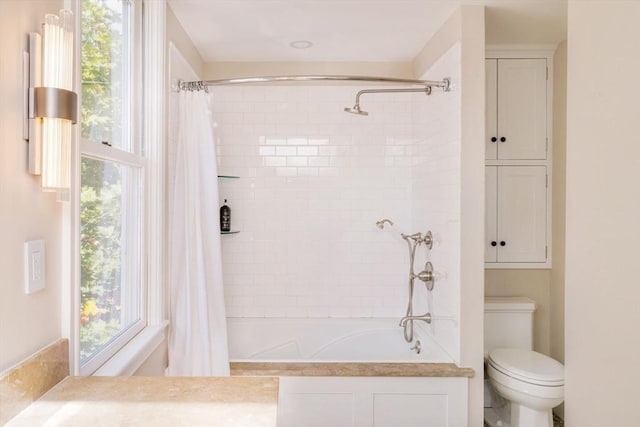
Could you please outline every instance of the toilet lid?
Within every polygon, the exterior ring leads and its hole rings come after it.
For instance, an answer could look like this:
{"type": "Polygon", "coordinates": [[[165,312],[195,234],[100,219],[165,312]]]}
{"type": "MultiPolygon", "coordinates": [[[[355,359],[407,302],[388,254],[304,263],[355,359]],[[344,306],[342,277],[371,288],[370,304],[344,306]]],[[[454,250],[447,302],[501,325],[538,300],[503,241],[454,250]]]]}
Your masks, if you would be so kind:
{"type": "Polygon", "coordinates": [[[562,364],[555,360],[545,355],[530,350],[503,348],[505,349],[494,349],[489,352],[489,362],[497,369],[507,375],[528,383],[550,386],[559,386],[564,385],[564,368],[562,364]]]}

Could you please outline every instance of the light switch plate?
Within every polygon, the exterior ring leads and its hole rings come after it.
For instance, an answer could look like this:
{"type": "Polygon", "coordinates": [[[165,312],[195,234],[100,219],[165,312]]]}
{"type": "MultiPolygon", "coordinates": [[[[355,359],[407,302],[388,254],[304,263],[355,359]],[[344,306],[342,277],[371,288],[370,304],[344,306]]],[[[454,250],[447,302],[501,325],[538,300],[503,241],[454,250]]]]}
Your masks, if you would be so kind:
{"type": "Polygon", "coordinates": [[[25,281],[25,294],[32,294],[45,288],[45,244],[44,240],[32,240],[24,243],[24,265],[25,269],[24,273],[25,281]]]}

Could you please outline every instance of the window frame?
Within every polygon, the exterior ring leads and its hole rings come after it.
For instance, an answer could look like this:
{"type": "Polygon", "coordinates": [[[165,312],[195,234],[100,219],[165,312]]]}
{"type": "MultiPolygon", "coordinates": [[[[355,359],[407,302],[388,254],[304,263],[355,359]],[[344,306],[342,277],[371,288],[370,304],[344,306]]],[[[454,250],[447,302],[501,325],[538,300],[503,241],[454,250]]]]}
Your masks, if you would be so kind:
{"type": "MultiPolygon", "coordinates": [[[[70,373],[77,375],[89,375],[104,371],[120,374],[132,373],[133,369],[166,337],[166,313],[163,286],[163,250],[154,249],[149,235],[154,234],[154,240],[164,241],[163,217],[164,191],[163,145],[164,139],[164,126],[159,118],[164,118],[164,105],[159,107],[152,103],[164,102],[164,93],[152,101],[143,96],[149,86],[156,88],[164,86],[164,71],[146,74],[144,70],[164,67],[164,53],[157,46],[143,55],[143,40],[160,40],[164,44],[166,6],[140,0],[122,0],[131,4],[134,24],[133,41],[132,103],[130,116],[133,150],[130,152],[81,139],[81,125],[76,126],[76,148],[73,155],[72,188],[69,194],[70,205],[65,209],[65,224],[69,225],[63,247],[68,250],[70,269],[65,276],[70,284],[68,293],[63,294],[62,306],[66,313],[63,320],[63,334],[70,339],[70,373]],[[140,315],[138,320],[120,332],[98,352],[81,365],[79,340],[81,300],[80,291],[81,280],[80,267],[80,195],[81,187],[80,166],[82,157],[114,162],[139,169],[141,187],[139,223],[140,227],[140,295],[140,315]],[[126,367],[116,368],[108,365],[117,359],[126,367]],[[154,283],[149,285],[149,271],[156,271],[153,275],[154,283]],[[127,360],[122,362],[123,354],[127,360]]],[[[65,6],[74,10],[76,22],[76,66],[75,89],[80,92],[81,85],[81,0],[66,0],[65,6]]]]}

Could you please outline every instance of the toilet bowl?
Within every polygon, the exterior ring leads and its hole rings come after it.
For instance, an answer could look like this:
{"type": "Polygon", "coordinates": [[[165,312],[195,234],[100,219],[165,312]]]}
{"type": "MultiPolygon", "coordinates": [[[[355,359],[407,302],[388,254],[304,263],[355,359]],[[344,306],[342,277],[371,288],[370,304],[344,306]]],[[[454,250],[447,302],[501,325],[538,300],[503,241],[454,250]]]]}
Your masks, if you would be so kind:
{"type": "Polygon", "coordinates": [[[507,348],[497,348],[489,351],[487,362],[487,372],[491,383],[497,393],[506,400],[510,402],[510,427],[553,427],[552,408],[562,403],[564,396],[564,368],[562,364],[547,356],[527,349],[507,348]]]}

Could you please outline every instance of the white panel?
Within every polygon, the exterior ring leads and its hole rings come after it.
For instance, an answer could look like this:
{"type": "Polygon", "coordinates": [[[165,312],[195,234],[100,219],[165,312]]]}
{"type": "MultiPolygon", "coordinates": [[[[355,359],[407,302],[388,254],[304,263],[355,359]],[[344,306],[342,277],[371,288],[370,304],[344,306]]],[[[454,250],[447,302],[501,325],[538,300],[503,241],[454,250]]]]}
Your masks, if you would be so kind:
{"type": "Polygon", "coordinates": [[[353,400],[353,395],[349,393],[339,393],[297,393],[285,394],[279,399],[278,406],[278,427],[325,427],[329,426],[338,427],[354,427],[353,400]]]}
{"type": "Polygon", "coordinates": [[[546,258],[546,166],[500,166],[498,172],[498,262],[544,262],[546,258]]]}
{"type": "Polygon", "coordinates": [[[387,394],[376,393],[373,396],[374,427],[395,427],[399,426],[408,427],[441,426],[448,426],[446,407],[448,403],[448,399],[446,394],[411,394],[407,393],[387,394]]]}
{"type": "Polygon", "coordinates": [[[487,166],[485,169],[485,205],[486,209],[485,216],[485,262],[497,262],[497,246],[492,246],[491,242],[497,242],[497,204],[498,200],[497,191],[497,166],[487,166]]]}
{"type": "Polygon", "coordinates": [[[338,426],[371,427],[400,426],[468,427],[467,415],[468,379],[457,377],[448,378],[332,377],[281,377],[279,389],[278,418],[278,427],[306,427],[311,426],[334,427],[338,426]],[[346,408],[348,402],[351,409],[346,408]]]}
{"type": "Polygon", "coordinates": [[[547,94],[546,87],[546,59],[499,59],[498,64],[498,155],[498,159],[546,159],[547,134],[546,123],[547,94]]]}
{"type": "Polygon", "coordinates": [[[485,137],[485,159],[497,159],[497,139],[498,135],[497,122],[498,95],[497,78],[497,59],[487,59],[485,63],[485,87],[486,91],[485,106],[485,118],[486,122],[485,127],[486,132],[485,137]],[[496,138],[496,141],[492,141],[492,138],[496,138]]]}

